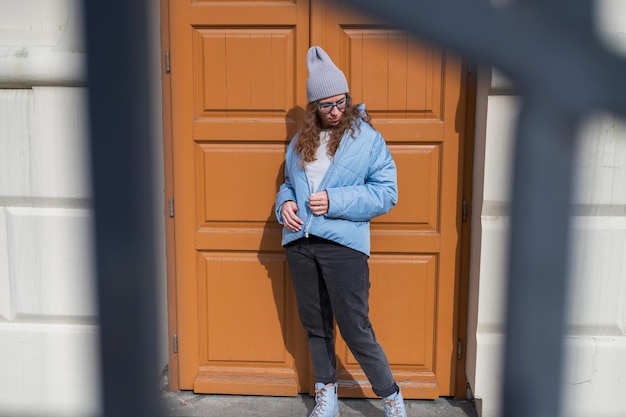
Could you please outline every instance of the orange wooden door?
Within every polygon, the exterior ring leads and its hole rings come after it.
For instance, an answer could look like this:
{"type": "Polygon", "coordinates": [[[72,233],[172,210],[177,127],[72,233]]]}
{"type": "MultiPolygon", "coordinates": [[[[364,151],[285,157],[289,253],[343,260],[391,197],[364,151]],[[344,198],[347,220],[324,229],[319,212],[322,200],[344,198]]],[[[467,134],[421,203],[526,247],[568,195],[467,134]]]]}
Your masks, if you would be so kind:
{"type": "Polygon", "coordinates": [[[280,228],[274,218],[272,207],[280,179],[286,140],[295,133],[294,107],[306,101],[303,85],[306,79],[305,56],[308,45],[308,5],[305,0],[292,3],[280,1],[255,2],[191,1],[170,1],[171,84],[176,263],[179,387],[199,392],[296,395],[308,380],[306,351],[298,347],[302,338],[283,252],[280,246],[280,228]]]}
{"type": "MultiPolygon", "coordinates": [[[[310,45],[321,45],[346,74],[355,102],[365,102],[374,119],[374,126],[384,134],[398,166],[400,197],[398,206],[372,224],[371,286],[371,318],[406,398],[432,398],[453,394],[457,338],[455,304],[459,263],[459,184],[462,120],[464,99],[460,64],[435,49],[417,45],[404,34],[378,25],[353,13],[330,8],[320,1],[266,2],[182,1],[169,1],[170,18],[172,170],[175,209],[174,226],[178,388],[199,392],[277,395],[290,395],[313,390],[306,340],[298,319],[283,249],[279,246],[281,229],[273,216],[273,201],[282,176],[285,145],[295,132],[306,103],[306,53],[310,45]]],[[[368,382],[341,340],[337,341],[342,396],[372,396],[368,382]]]]}
{"type": "MultiPolygon", "coordinates": [[[[459,262],[460,186],[462,117],[465,103],[460,64],[433,47],[418,44],[405,33],[385,27],[348,9],[339,9],[335,3],[316,2],[312,4],[311,43],[321,45],[346,73],[354,102],[364,102],[373,119],[373,124],[385,137],[398,168],[399,202],[393,210],[372,222],[371,284],[371,319],[378,338],[386,352],[396,378],[408,398],[433,398],[455,394],[455,370],[457,342],[455,308],[459,262]]],[[[373,396],[369,382],[342,340],[338,341],[338,361],[342,369],[340,373],[340,393],[345,396],[373,396]]]]}

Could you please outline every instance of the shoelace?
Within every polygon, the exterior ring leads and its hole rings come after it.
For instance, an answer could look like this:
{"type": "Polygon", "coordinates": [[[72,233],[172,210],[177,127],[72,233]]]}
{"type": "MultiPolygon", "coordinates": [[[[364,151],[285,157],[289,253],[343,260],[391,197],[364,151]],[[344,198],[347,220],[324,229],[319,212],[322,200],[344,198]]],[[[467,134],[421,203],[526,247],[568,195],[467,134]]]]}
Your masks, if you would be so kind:
{"type": "Polygon", "coordinates": [[[385,410],[385,416],[388,417],[401,417],[402,415],[402,411],[401,405],[398,400],[398,398],[394,398],[396,399],[391,399],[385,400],[384,398],[383,402],[385,410]]]}
{"type": "Polygon", "coordinates": [[[323,417],[327,403],[326,393],[324,389],[319,389],[321,390],[316,390],[316,405],[313,411],[309,417],[323,417]]]}

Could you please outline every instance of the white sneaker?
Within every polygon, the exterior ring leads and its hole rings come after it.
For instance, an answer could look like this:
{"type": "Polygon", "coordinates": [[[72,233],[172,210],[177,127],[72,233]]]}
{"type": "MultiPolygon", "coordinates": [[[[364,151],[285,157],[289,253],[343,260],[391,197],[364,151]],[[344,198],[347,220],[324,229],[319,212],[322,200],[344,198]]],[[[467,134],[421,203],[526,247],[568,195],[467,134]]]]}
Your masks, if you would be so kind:
{"type": "Polygon", "coordinates": [[[326,385],[322,383],[315,383],[316,398],[315,396],[316,405],[309,417],[339,417],[337,388],[338,384],[326,385]]]}
{"type": "Polygon", "coordinates": [[[399,391],[389,396],[382,399],[385,413],[385,417],[407,417],[404,402],[401,391],[400,389],[399,391]]]}

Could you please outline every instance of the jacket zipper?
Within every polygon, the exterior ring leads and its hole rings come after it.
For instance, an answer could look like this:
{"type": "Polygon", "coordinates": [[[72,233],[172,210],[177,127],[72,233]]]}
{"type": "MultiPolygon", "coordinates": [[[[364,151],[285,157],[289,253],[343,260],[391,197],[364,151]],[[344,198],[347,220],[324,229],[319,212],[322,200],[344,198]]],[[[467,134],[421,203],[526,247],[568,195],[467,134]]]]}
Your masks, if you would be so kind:
{"type": "MultiPolygon", "coordinates": [[[[313,217],[312,212],[305,225],[304,230],[304,236],[305,238],[309,238],[309,230],[311,222],[313,217]]],[[[311,192],[306,170],[304,168],[302,169],[304,174],[306,183],[309,188],[309,194],[310,196],[311,192]]]]}
{"type": "MultiPolygon", "coordinates": [[[[321,181],[318,189],[324,189],[324,187],[330,172],[335,168],[335,162],[340,154],[343,152],[343,148],[341,145],[344,141],[346,137],[345,133],[341,141],[340,145],[338,148],[338,153],[336,153],[329,167],[321,181]]],[[[305,238],[309,238],[309,231],[311,223],[313,219],[314,215],[311,213],[307,222],[305,226],[304,233],[305,238]]],[[[306,171],[304,172],[307,184],[309,184],[308,178],[306,178],[306,171]]]]}
{"type": "MultiPolygon", "coordinates": [[[[309,238],[309,232],[311,221],[312,223],[313,216],[312,211],[305,225],[304,232],[304,234],[305,238],[309,238]]],[[[308,186],[309,186],[309,182],[307,177],[306,170],[303,169],[305,178],[307,185],[308,186]]],[[[309,196],[311,193],[311,191],[309,187],[309,196]]],[[[323,184],[324,180],[322,180],[323,184]]],[[[310,208],[309,211],[311,211],[310,208]]]]}

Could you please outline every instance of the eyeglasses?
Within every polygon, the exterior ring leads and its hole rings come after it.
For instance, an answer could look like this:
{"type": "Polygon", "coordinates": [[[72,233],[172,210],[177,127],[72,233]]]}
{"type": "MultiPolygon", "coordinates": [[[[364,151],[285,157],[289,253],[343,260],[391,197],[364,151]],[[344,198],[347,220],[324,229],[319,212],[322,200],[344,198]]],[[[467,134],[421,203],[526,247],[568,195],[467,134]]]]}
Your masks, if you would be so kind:
{"type": "Polygon", "coordinates": [[[341,111],[345,110],[347,107],[350,100],[350,96],[346,96],[345,98],[338,101],[334,103],[322,103],[324,104],[316,103],[316,104],[318,108],[322,113],[327,114],[331,113],[332,112],[334,107],[336,107],[341,111]]]}

